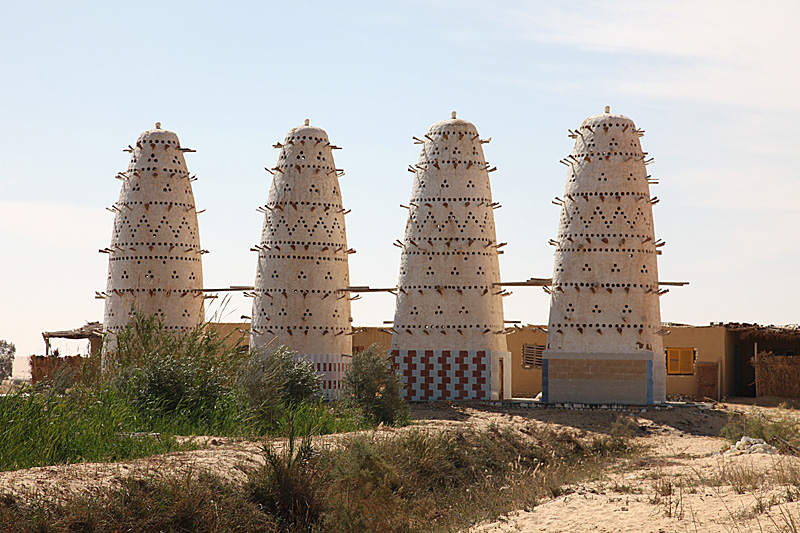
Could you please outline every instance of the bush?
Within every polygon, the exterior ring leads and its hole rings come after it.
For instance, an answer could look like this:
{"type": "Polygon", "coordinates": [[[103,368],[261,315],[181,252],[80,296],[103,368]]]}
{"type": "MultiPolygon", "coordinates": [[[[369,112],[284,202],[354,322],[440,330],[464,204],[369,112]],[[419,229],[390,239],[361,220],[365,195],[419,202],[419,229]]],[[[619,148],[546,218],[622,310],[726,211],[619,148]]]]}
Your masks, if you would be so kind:
{"type": "Polygon", "coordinates": [[[251,475],[246,487],[250,500],[262,507],[277,518],[291,531],[309,531],[319,520],[324,509],[322,474],[316,466],[315,455],[310,435],[304,436],[296,447],[295,426],[290,419],[288,438],[282,452],[276,452],[269,443],[264,445],[265,465],[261,470],[251,475]]]}
{"type": "Polygon", "coordinates": [[[743,436],[762,439],[784,452],[788,451],[795,454],[800,454],[800,425],[791,417],[780,417],[773,419],[767,417],[762,413],[754,409],[748,413],[731,413],[725,425],[721,431],[721,435],[732,443],[736,442],[743,436]]]}
{"type": "Polygon", "coordinates": [[[111,356],[106,370],[112,387],[124,393],[143,416],[152,418],[178,413],[183,422],[194,424],[212,419],[222,404],[231,403],[229,391],[233,370],[246,351],[246,347],[238,345],[229,350],[225,346],[226,338],[220,338],[214,329],[203,325],[180,335],[167,331],[160,316],[135,314],[132,322],[117,335],[115,352],[111,356]]]}
{"type": "Polygon", "coordinates": [[[313,363],[307,360],[295,357],[295,352],[282,346],[272,351],[262,348],[251,350],[250,355],[243,363],[238,371],[237,382],[251,408],[255,410],[265,419],[271,421],[280,416],[284,411],[284,407],[289,404],[297,404],[314,399],[319,396],[320,377],[315,373],[313,363]]]}
{"type": "Polygon", "coordinates": [[[0,339],[0,380],[10,378],[13,372],[13,365],[16,349],[15,344],[0,339]]]}
{"type": "Polygon", "coordinates": [[[376,423],[394,424],[408,419],[408,407],[401,395],[403,385],[400,379],[390,367],[387,359],[378,344],[373,344],[365,350],[354,355],[351,365],[344,378],[343,383],[344,398],[360,405],[366,414],[372,417],[376,423]]]}

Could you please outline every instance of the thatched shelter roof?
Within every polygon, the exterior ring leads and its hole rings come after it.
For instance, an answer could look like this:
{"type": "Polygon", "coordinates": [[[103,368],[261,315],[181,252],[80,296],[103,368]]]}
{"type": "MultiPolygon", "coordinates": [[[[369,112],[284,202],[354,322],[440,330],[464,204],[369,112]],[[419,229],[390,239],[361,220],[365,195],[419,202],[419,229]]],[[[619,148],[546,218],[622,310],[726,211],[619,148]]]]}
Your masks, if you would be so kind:
{"type": "Polygon", "coordinates": [[[89,322],[82,327],[71,330],[44,332],[42,334],[46,341],[51,338],[82,339],[89,339],[93,337],[102,337],[103,328],[103,324],[99,322],[89,322]]]}
{"type": "Polygon", "coordinates": [[[800,341],[800,325],[792,324],[783,326],[751,324],[745,323],[728,323],[723,326],[741,339],[764,340],[796,340],[800,341]]]}

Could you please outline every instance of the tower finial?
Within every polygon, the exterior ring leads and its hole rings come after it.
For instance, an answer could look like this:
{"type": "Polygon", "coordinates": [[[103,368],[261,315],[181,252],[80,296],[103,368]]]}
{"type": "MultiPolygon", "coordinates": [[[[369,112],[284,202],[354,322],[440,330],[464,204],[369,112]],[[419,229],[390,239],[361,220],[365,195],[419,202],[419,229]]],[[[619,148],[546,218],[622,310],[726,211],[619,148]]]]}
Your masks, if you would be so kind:
{"type": "Polygon", "coordinates": [[[310,121],[307,117],[304,122],[305,127],[306,126],[309,126],[310,122],[310,121]]]}
{"type": "Polygon", "coordinates": [[[156,122],[155,125],[156,129],[161,129],[161,124],[160,122],[156,122]]]}
{"type": "Polygon", "coordinates": [[[610,113],[610,106],[605,106],[605,110],[603,111],[607,114],[610,113]]]}
{"type": "Polygon", "coordinates": [[[457,115],[456,111],[452,111],[451,113],[451,117],[452,119],[456,119],[457,115]]]}

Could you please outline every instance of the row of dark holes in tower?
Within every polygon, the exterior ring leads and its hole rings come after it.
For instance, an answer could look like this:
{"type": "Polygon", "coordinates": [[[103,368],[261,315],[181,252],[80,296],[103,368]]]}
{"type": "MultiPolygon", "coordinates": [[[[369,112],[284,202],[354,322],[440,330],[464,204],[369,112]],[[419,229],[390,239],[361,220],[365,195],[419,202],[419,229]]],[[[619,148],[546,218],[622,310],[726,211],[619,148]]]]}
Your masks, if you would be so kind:
{"type": "Polygon", "coordinates": [[[481,204],[486,205],[491,203],[491,198],[479,197],[466,197],[462,198],[440,197],[412,197],[411,202],[417,205],[418,210],[426,203],[431,203],[436,202],[440,203],[447,202],[474,202],[476,207],[481,207],[476,204],[481,204]]]}
{"type": "Polygon", "coordinates": [[[483,329],[498,328],[501,326],[490,326],[486,324],[427,324],[423,325],[411,324],[394,324],[393,327],[395,330],[408,329],[423,329],[427,330],[444,329],[483,329]]]}
{"type": "Polygon", "coordinates": [[[559,239],[567,239],[568,237],[577,238],[628,238],[641,239],[652,238],[651,236],[642,234],[614,233],[570,233],[568,232],[559,234],[559,239]]]}
{"type": "Polygon", "coordinates": [[[125,242],[116,240],[115,243],[120,245],[137,247],[135,246],[163,246],[173,248],[199,249],[197,245],[192,244],[180,243],[171,243],[163,242],[143,241],[125,242]]]}
{"type": "Polygon", "coordinates": [[[608,288],[632,288],[653,289],[657,288],[657,285],[630,283],[612,283],[608,282],[604,283],[594,282],[595,283],[587,282],[560,282],[552,284],[554,288],[559,287],[565,287],[608,288]]]}
{"type": "Polygon", "coordinates": [[[405,285],[398,287],[407,290],[418,290],[422,289],[435,290],[446,290],[450,289],[455,290],[500,290],[490,285],[472,286],[474,285],[405,285]]]}
{"type": "MultiPolygon", "coordinates": [[[[303,164],[294,164],[288,163],[280,164],[280,162],[277,166],[278,170],[285,173],[287,169],[291,169],[300,170],[305,169],[330,171],[333,170],[333,167],[329,165],[303,164]]],[[[334,188],[334,194],[336,194],[336,190],[334,188]]]]}
{"type": "MultiPolygon", "coordinates": [[[[440,241],[444,243],[448,242],[452,243],[461,241],[469,243],[470,240],[474,243],[489,243],[494,242],[490,239],[481,237],[450,237],[420,236],[416,236],[420,242],[416,244],[428,243],[428,241],[440,241]]],[[[452,253],[456,254],[461,252],[442,252],[445,253],[452,253]]]]}
{"type": "Polygon", "coordinates": [[[313,140],[317,142],[327,141],[328,139],[324,137],[319,137],[308,135],[310,136],[302,135],[303,136],[297,135],[288,135],[285,140],[285,144],[288,144],[288,141],[303,140],[313,140]]]}
{"type": "Polygon", "coordinates": [[[308,260],[316,260],[318,265],[320,261],[332,261],[337,262],[342,261],[346,261],[346,258],[333,256],[315,256],[293,255],[286,254],[264,253],[263,252],[259,254],[259,259],[275,259],[308,260]]]}
{"type": "MultiPolygon", "coordinates": [[[[133,287],[129,288],[116,288],[121,292],[123,297],[127,294],[138,293],[146,293],[150,294],[161,293],[170,293],[185,294],[191,296],[202,296],[201,292],[194,290],[184,290],[176,288],[164,288],[154,287],[150,288],[133,287]]],[[[109,294],[112,296],[117,293],[112,293],[109,294]]]]}
{"type": "Polygon", "coordinates": [[[622,323],[612,324],[593,324],[555,323],[551,323],[550,327],[554,327],[562,328],[560,327],[575,328],[605,328],[609,329],[612,328],[635,329],[640,330],[640,334],[645,329],[651,329],[652,326],[640,324],[626,324],[622,323]]]}
{"type": "Polygon", "coordinates": [[[161,205],[165,206],[182,207],[189,209],[194,207],[194,205],[190,204],[176,202],[158,201],[150,201],[146,202],[142,201],[126,201],[124,202],[120,202],[120,205],[124,206],[137,205],[141,205],[156,206],[161,205]]]}
{"type": "Polygon", "coordinates": [[[162,260],[162,264],[167,264],[167,261],[181,261],[198,262],[200,261],[199,257],[175,256],[154,256],[112,256],[108,259],[111,261],[137,261],[137,264],[141,264],[142,260],[162,260]]]}
{"type": "Polygon", "coordinates": [[[624,253],[630,253],[632,258],[634,253],[655,254],[654,250],[635,248],[577,248],[563,247],[559,245],[556,249],[557,252],[601,252],[624,253]]]}
{"type": "Polygon", "coordinates": [[[588,197],[597,197],[601,196],[609,198],[613,198],[617,196],[634,196],[634,197],[647,199],[649,195],[643,192],[629,191],[585,191],[575,190],[568,193],[573,197],[580,197],[588,201],[588,197]]]}
{"type": "MultiPolygon", "coordinates": [[[[172,331],[186,332],[194,329],[197,325],[189,326],[180,326],[162,325],[160,329],[172,331]]],[[[111,326],[107,327],[108,332],[117,333],[127,326],[111,326]]],[[[115,312],[110,316],[115,316],[116,314],[115,312]]]]}
{"type": "Polygon", "coordinates": [[[314,325],[310,326],[288,325],[270,325],[269,328],[274,328],[280,330],[307,330],[311,331],[315,330],[324,331],[332,331],[336,332],[341,331],[348,331],[350,328],[323,326],[318,326],[314,325]]]}
{"type": "Polygon", "coordinates": [[[346,243],[342,242],[324,241],[310,241],[288,240],[276,240],[268,239],[260,243],[263,246],[288,245],[303,246],[307,245],[312,246],[327,246],[333,250],[336,248],[346,246],[346,243]]]}
{"type": "Polygon", "coordinates": [[[340,209],[342,208],[341,204],[326,203],[322,202],[299,201],[281,200],[276,201],[269,201],[266,206],[274,208],[279,205],[282,206],[287,206],[283,208],[291,207],[291,204],[298,205],[314,207],[326,207],[340,209]]]}
{"type": "MultiPolygon", "coordinates": [[[[412,251],[406,250],[403,255],[421,255],[425,256],[444,255],[466,255],[462,252],[442,252],[420,251],[412,251]]],[[[468,252],[472,255],[487,256],[492,256],[496,255],[496,250],[491,252],[468,252]]]]}
{"type": "MultiPolygon", "coordinates": [[[[626,303],[620,311],[623,315],[632,313],[633,311],[626,303]]],[[[567,313],[572,313],[576,310],[573,303],[569,303],[564,311],[567,313]]],[[[591,310],[592,313],[601,314],[602,310],[598,304],[595,304],[591,310]]],[[[565,319],[572,318],[565,315],[565,319]]]]}
{"type": "Polygon", "coordinates": [[[636,157],[640,158],[647,154],[640,151],[627,152],[613,151],[600,151],[596,152],[592,150],[585,152],[573,152],[573,155],[578,159],[587,157],[592,158],[597,157],[601,159],[610,156],[636,157]]]}
{"type": "Polygon", "coordinates": [[[171,175],[167,177],[172,177],[176,174],[181,174],[188,175],[188,171],[186,171],[180,168],[167,167],[163,167],[159,168],[155,166],[143,166],[147,163],[143,161],[142,163],[138,162],[128,171],[148,171],[168,173],[171,175]]]}
{"type": "MultiPolygon", "coordinates": [[[[436,158],[432,159],[421,159],[417,164],[421,166],[425,166],[424,170],[429,171],[436,168],[434,164],[443,165],[451,165],[455,163],[460,166],[469,166],[470,168],[475,167],[476,170],[480,170],[486,167],[487,162],[480,159],[465,159],[455,158],[447,159],[436,158]]],[[[440,155],[437,150],[433,155],[440,155]]],[[[473,153],[473,155],[478,155],[477,153],[473,153]]],[[[461,155],[460,152],[456,155],[461,155]]]]}
{"type": "Polygon", "coordinates": [[[313,294],[333,294],[341,291],[337,290],[306,289],[274,288],[267,288],[259,287],[254,290],[254,293],[259,297],[265,293],[274,293],[280,295],[284,293],[288,293],[304,295],[313,294]]]}

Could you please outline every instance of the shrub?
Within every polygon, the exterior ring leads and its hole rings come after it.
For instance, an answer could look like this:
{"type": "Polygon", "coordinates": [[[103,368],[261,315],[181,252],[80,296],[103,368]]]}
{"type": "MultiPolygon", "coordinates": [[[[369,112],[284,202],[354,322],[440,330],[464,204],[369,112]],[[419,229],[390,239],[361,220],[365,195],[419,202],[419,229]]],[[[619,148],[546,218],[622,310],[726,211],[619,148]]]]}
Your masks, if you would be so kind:
{"type": "Polygon", "coordinates": [[[246,351],[246,347],[237,345],[229,349],[225,347],[226,338],[221,338],[213,328],[202,325],[190,331],[177,335],[165,329],[162,319],[156,315],[135,314],[132,321],[117,336],[115,349],[106,368],[112,387],[123,392],[143,416],[157,417],[178,412],[184,422],[194,423],[211,420],[222,404],[231,402],[229,391],[234,370],[246,351]]]}
{"type": "Polygon", "coordinates": [[[779,417],[772,420],[755,409],[749,413],[731,413],[720,434],[732,443],[736,442],[743,436],[762,439],[783,451],[790,451],[795,454],[800,453],[800,428],[795,420],[789,417],[779,417]]]}
{"type": "Polygon", "coordinates": [[[275,532],[279,530],[274,520],[255,504],[244,499],[239,487],[203,471],[185,476],[164,478],[159,477],[141,478],[131,476],[121,479],[119,487],[109,488],[57,502],[43,500],[30,504],[8,495],[0,499],[0,527],[5,531],[40,533],[73,532],[135,531],[140,533],[173,532],[275,532]]]}
{"type": "Polygon", "coordinates": [[[282,452],[276,452],[269,443],[264,445],[265,464],[261,470],[251,475],[246,487],[250,500],[261,506],[271,514],[279,518],[290,531],[309,531],[319,520],[324,509],[322,475],[316,464],[314,451],[310,435],[304,436],[297,447],[294,426],[290,419],[288,438],[282,452]]]}
{"type": "Polygon", "coordinates": [[[10,378],[13,372],[13,365],[16,348],[14,344],[0,339],[0,380],[10,378]]]}
{"type": "Polygon", "coordinates": [[[365,350],[358,353],[353,356],[351,365],[344,378],[343,389],[345,399],[355,402],[363,408],[364,412],[373,418],[377,423],[384,423],[391,424],[408,420],[408,407],[401,395],[402,383],[400,379],[390,367],[386,357],[377,344],[373,344],[365,350]]]}
{"type": "Polygon", "coordinates": [[[318,397],[320,379],[314,370],[313,363],[304,359],[295,358],[295,353],[282,346],[270,352],[266,347],[252,350],[239,369],[237,377],[237,383],[251,408],[257,412],[262,420],[270,424],[285,413],[285,407],[289,404],[298,404],[318,397]]]}

